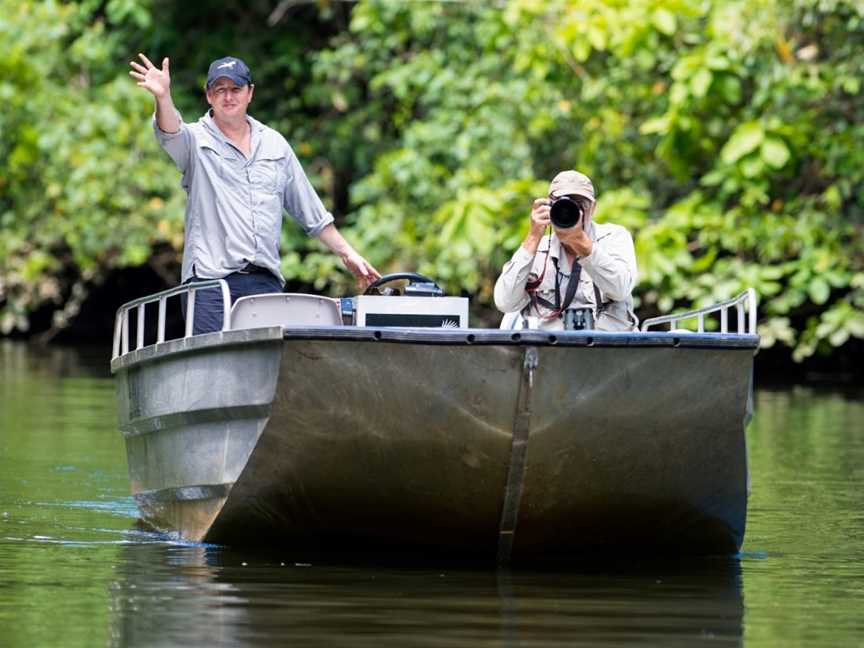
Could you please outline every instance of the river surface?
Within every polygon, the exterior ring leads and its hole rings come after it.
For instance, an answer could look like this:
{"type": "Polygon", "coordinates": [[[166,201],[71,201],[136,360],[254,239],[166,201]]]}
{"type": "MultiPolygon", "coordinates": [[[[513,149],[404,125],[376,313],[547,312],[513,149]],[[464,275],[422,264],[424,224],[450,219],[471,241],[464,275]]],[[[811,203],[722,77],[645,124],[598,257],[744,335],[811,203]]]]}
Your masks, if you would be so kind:
{"type": "Polygon", "coordinates": [[[114,390],[103,351],[40,350],[0,340],[0,647],[153,646],[522,646],[864,646],[864,393],[859,389],[833,390],[796,387],[757,390],[755,414],[748,431],[752,489],[746,538],[741,555],[723,559],[650,561],[627,555],[542,571],[447,566],[400,567],[297,563],[288,556],[265,556],[182,542],[137,528],[137,510],[129,493],[124,446],[117,429],[114,390]]]}

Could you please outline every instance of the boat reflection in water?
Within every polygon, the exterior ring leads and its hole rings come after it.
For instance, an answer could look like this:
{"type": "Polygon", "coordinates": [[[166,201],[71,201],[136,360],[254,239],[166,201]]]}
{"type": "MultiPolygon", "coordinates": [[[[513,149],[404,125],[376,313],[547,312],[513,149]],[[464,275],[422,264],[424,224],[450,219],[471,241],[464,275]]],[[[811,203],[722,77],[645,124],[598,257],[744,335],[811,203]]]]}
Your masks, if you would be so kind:
{"type": "MultiPolygon", "coordinates": [[[[699,332],[512,331],[464,328],[467,305],[437,297],[359,297],[352,325],[344,325],[336,300],[300,295],[255,296],[225,307],[225,331],[163,342],[164,303],[169,294],[191,289],[186,286],[148,299],[160,303],[160,327],[154,344],[145,345],[144,300],[129,303],[118,314],[112,370],[117,378],[120,426],[125,437],[132,491],[146,522],[190,540],[239,546],[259,543],[275,546],[302,560],[323,555],[434,556],[505,563],[635,549],[641,553],[734,554],[743,541],[748,483],[744,429],[750,417],[753,355],[758,345],[753,291],[718,307],[722,332],[704,333],[704,313],[698,312],[699,332]],[[443,318],[444,328],[386,326],[387,318],[443,318]],[[136,348],[129,349],[129,313],[137,312],[136,348]],[[738,309],[738,332],[727,332],[727,309],[738,309]]],[[[223,281],[211,285],[227,292],[223,281]]]]}
{"type": "Polygon", "coordinates": [[[632,642],[663,646],[742,645],[743,602],[740,564],[736,558],[704,558],[641,562],[618,559],[579,565],[557,566],[554,571],[495,570],[394,567],[300,565],[259,554],[244,554],[200,546],[128,545],[122,548],[118,577],[111,590],[111,644],[119,646],[339,645],[368,646],[552,645],[617,646],[632,642]]]}

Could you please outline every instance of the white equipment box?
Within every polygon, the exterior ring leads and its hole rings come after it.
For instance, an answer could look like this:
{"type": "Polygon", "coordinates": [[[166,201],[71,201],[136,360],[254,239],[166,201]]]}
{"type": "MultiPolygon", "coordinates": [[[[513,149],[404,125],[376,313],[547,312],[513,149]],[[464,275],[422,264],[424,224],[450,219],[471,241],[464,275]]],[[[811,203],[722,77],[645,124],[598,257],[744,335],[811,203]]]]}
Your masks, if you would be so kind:
{"type": "Polygon", "coordinates": [[[468,328],[468,299],[463,297],[403,296],[386,296],[362,295],[356,297],[355,324],[360,326],[457,328],[468,328]]]}

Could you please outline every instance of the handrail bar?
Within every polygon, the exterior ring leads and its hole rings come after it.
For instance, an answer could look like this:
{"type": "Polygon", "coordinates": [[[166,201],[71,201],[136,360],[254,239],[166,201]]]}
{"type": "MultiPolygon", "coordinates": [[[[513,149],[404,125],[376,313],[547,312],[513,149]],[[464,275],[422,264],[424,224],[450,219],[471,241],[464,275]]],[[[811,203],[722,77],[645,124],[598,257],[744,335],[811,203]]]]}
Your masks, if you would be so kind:
{"type": "Polygon", "coordinates": [[[144,345],[145,306],[158,301],[157,343],[165,342],[166,303],[168,298],[188,293],[184,338],[192,336],[195,307],[195,295],[199,290],[219,288],[222,299],[223,322],[222,331],[230,330],[230,312],[231,306],[230,291],[224,279],[214,279],[181,285],[147,296],[135,299],[120,306],[116,314],[112,350],[112,360],[129,352],[129,311],[137,308],[136,345],[135,350],[141,349],[144,345]]]}
{"type": "MultiPolygon", "coordinates": [[[[168,298],[188,293],[184,338],[192,336],[195,307],[195,295],[199,290],[219,288],[222,299],[223,320],[222,331],[230,331],[230,316],[231,306],[230,291],[226,282],[222,278],[181,285],[147,296],[132,300],[122,305],[116,312],[112,350],[112,360],[129,352],[129,312],[133,309],[137,309],[136,343],[135,351],[144,347],[145,333],[144,329],[146,305],[158,302],[157,343],[165,342],[166,304],[168,298]]],[[[728,333],[728,309],[735,307],[737,316],[737,333],[746,332],[754,336],[757,332],[757,298],[754,288],[749,288],[734,298],[705,307],[689,311],[646,319],[641,323],[641,331],[645,332],[651,327],[668,323],[671,331],[676,329],[679,322],[694,317],[698,318],[698,332],[704,332],[704,316],[719,311],[721,322],[721,333],[728,333]],[[747,311],[745,319],[745,304],[747,311]]]]}
{"type": "Polygon", "coordinates": [[[756,291],[752,288],[748,288],[734,298],[705,307],[689,311],[656,317],[647,319],[642,322],[641,329],[644,333],[650,327],[670,323],[670,331],[676,329],[679,322],[694,317],[698,318],[697,332],[704,332],[704,317],[710,313],[720,312],[721,333],[728,333],[728,309],[735,307],[737,316],[737,333],[748,333],[754,336],[757,332],[757,302],[756,291]],[[745,305],[747,310],[745,323],[745,305]]]}

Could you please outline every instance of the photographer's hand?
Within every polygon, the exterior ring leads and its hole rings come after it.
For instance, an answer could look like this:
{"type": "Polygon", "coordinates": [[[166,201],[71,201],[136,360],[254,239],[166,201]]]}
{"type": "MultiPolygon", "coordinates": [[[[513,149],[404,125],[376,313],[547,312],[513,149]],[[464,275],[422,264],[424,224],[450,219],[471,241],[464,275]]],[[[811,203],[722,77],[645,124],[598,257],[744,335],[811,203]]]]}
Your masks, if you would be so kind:
{"type": "Polygon", "coordinates": [[[540,242],[547,228],[550,224],[550,209],[549,200],[545,198],[539,198],[534,200],[530,217],[530,227],[529,232],[522,244],[522,247],[532,254],[536,254],[540,242]]]}
{"type": "Polygon", "coordinates": [[[574,227],[565,229],[554,228],[557,237],[567,252],[580,258],[589,257],[593,249],[593,242],[584,230],[580,224],[574,227]]]}

